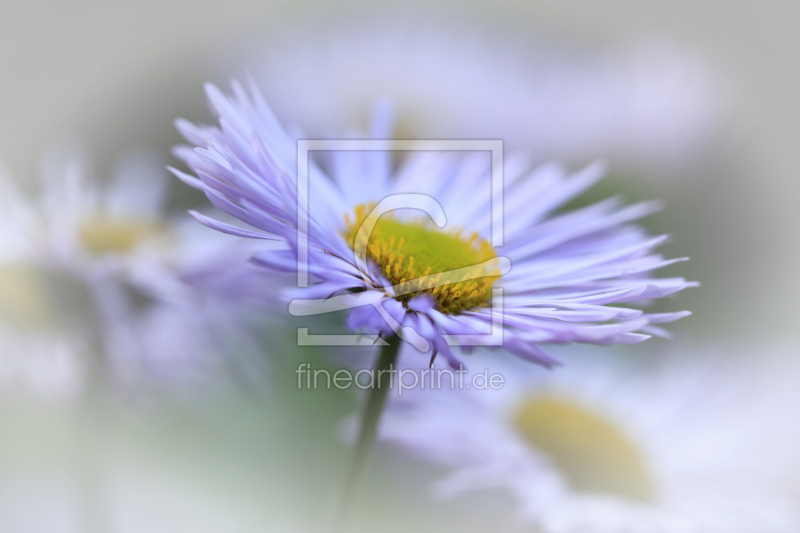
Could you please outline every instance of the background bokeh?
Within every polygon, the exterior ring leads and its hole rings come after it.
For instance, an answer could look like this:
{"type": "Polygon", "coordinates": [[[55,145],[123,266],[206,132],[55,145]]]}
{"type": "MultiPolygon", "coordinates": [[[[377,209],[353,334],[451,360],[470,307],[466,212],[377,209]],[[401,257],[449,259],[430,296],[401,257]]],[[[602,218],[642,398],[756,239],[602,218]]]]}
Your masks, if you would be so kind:
{"type": "MultiPolygon", "coordinates": [[[[404,2],[402,8],[355,2],[267,1],[192,2],[177,0],[120,3],[78,0],[73,2],[5,3],[0,9],[0,159],[27,192],[37,191],[42,149],[65,133],[81,135],[91,150],[98,175],[108,175],[117,160],[132,148],[145,147],[175,164],[168,152],[180,139],[173,126],[174,117],[211,121],[201,87],[204,80],[225,84],[229,76],[250,72],[259,82],[281,116],[318,135],[363,124],[372,98],[388,91],[379,84],[342,88],[342,78],[370,80],[377,75],[358,66],[381,67],[382,57],[397,58],[413,48],[404,35],[426,35],[431,45],[409,53],[417,60],[392,82],[403,128],[413,135],[501,136],[510,146],[564,159],[574,168],[602,155],[611,158],[612,174],[591,194],[600,197],[622,191],[630,201],[663,197],[668,209],[647,221],[648,227],[675,235],[666,253],[693,258],[665,272],[702,281],[703,287],[679,295],[671,310],[690,308],[696,315],[671,327],[680,340],[616,349],[617,357],[640,359],[651,353],[677,357],[707,346],[735,347],[729,358],[758,357],[776,345],[788,360],[798,339],[797,316],[800,222],[795,200],[800,192],[800,132],[800,71],[795,60],[800,38],[794,27],[800,6],[789,2],[675,2],[639,4],[617,1],[404,2]],[[524,106],[526,88],[569,106],[582,97],[537,89],[537,73],[557,74],[554,62],[582,72],[575,83],[592,83],[591,73],[631,75],[631,92],[649,64],[655,80],[675,83],[657,100],[655,116],[676,119],[671,135],[641,134],[642,145],[625,140],[638,132],[634,127],[607,121],[609,145],[586,143],[574,154],[554,139],[565,126],[491,121],[511,105],[524,106]],[[423,61],[429,52],[451,58],[442,68],[462,69],[448,78],[423,61]],[[455,102],[430,90],[432,82],[463,91],[455,102]],[[376,50],[347,44],[383,38],[376,50]],[[521,83],[516,94],[491,87],[496,84],[521,83]],[[427,79],[412,79],[413,65],[422,65],[427,79]],[[538,140],[553,140],[547,149],[530,145],[538,140]],[[477,87],[471,65],[486,79],[477,87]],[[469,108],[481,108],[485,114],[462,115],[469,108]]],[[[82,532],[87,514],[110,531],[305,531],[323,522],[348,453],[337,435],[340,420],[356,406],[355,397],[333,391],[296,391],[293,330],[280,323],[263,325],[261,342],[274,358],[266,390],[246,392],[234,379],[186,397],[162,393],[137,402],[53,403],[5,391],[0,398],[0,531],[82,532]],[[82,509],[75,480],[87,462],[103,472],[102,509],[82,509]],[[87,411],[99,410],[103,426],[94,443],[82,438],[87,411]]],[[[510,504],[500,496],[478,496],[442,508],[419,491],[437,472],[405,458],[385,453],[368,482],[375,487],[362,520],[365,532],[378,519],[384,531],[501,530],[510,504]]],[[[177,210],[197,204],[203,197],[176,184],[169,202],[177,210]]],[[[332,364],[310,349],[301,355],[320,365],[332,364]]],[[[390,75],[385,64],[377,77],[390,75]]]]}

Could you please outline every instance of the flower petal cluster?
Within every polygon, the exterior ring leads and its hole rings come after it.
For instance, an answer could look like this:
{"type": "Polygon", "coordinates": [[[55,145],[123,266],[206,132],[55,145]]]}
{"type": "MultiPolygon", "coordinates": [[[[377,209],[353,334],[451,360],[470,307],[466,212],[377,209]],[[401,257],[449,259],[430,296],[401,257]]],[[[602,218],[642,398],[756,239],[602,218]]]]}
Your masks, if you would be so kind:
{"type": "MultiPolygon", "coordinates": [[[[245,262],[252,252],[250,244],[209,230],[190,220],[171,219],[165,207],[169,177],[158,158],[146,153],[132,152],[121,160],[112,179],[105,183],[93,177],[83,151],[71,143],[47,158],[39,197],[31,198],[21,192],[9,175],[0,178],[0,334],[9,381],[30,382],[25,376],[35,371],[43,381],[63,375],[65,384],[87,382],[76,377],[98,363],[107,373],[125,384],[144,378],[170,384],[207,379],[226,360],[221,356],[234,351],[234,342],[241,352],[248,336],[247,322],[258,315],[273,286],[262,270],[245,262]],[[37,359],[26,352],[43,354],[37,359]]],[[[79,386],[65,385],[65,390],[79,390],[79,386]]]]}
{"type": "MultiPolygon", "coordinates": [[[[297,272],[299,255],[307,253],[311,287],[291,293],[296,297],[325,300],[335,297],[344,308],[352,308],[347,323],[355,331],[387,335],[412,330],[426,342],[417,344],[457,365],[462,361],[447,339],[457,334],[462,345],[500,330],[503,346],[520,357],[548,366],[558,361],[541,347],[548,343],[632,344],[666,333],[656,325],[686,316],[688,312],[649,314],[628,304],[662,298],[696,284],[681,278],[656,278],[652,272],[684,258],[670,260],[653,251],[667,240],[667,236],[651,237],[634,222],[660,209],[658,201],[626,205],[616,197],[570,211],[560,209],[604,176],[604,165],[598,162],[572,174],[555,163],[530,169],[522,156],[505,160],[504,244],[491,251],[475,252],[477,258],[495,255],[504,261],[487,267],[483,274],[464,274],[464,281],[435,277],[447,251],[435,257],[433,242],[448,237],[470,243],[491,242],[490,170],[485,154],[478,152],[467,155],[433,151],[410,153],[395,172],[390,151],[331,151],[324,160],[310,160],[307,198],[298,183],[296,139],[287,133],[252,82],[247,89],[235,81],[228,96],[211,84],[205,88],[219,126],[194,125],[182,119],[176,125],[190,145],[178,147],[175,152],[192,170],[195,176],[173,170],[182,181],[205,192],[212,204],[250,227],[230,224],[195,213],[200,222],[225,233],[272,242],[269,249],[253,257],[256,263],[277,271],[297,272]],[[364,206],[380,206],[385,199],[419,194],[439,205],[446,225],[421,221],[419,211],[391,213],[382,243],[372,242],[367,234],[363,243],[369,257],[360,257],[352,226],[364,206]],[[430,259],[409,265],[402,248],[414,237],[413,248],[430,259]],[[493,289],[502,289],[502,299],[475,298],[476,306],[465,305],[462,299],[493,289]],[[494,279],[484,286],[472,285],[475,276],[494,279]],[[436,290],[450,290],[451,299],[440,298],[436,290]],[[411,284],[403,272],[417,272],[411,284]]],[[[391,112],[379,107],[371,130],[374,138],[389,138],[391,131],[391,112]]],[[[432,217],[438,210],[425,208],[432,217]]],[[[439,248],[453,251],[456,245],[439,248]]]]}

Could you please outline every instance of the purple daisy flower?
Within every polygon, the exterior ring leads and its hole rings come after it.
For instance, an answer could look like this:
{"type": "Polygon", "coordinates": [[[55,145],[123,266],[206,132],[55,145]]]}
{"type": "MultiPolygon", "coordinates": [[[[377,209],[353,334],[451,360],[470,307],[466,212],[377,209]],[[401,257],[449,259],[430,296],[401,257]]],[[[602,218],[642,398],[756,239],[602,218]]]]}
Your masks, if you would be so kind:
{"type": "MultiPolygon", "coordinates": [[[[571,175],[555,163],[531,169],[522,157],[508,157],[504,163],[504,244],[492,247],[492,199],[490,193],[490,167],[484,153],[411,151],[394,172],[390,151],[332,151],[309,163],[307,198],[299,184],[296,140],[282,127],[252,81],[247,90],[235,81],[229,96],[210,84],[205,89],[220,126],[199,126],[180,119],[176,125],[192,147],[179,146],[175,153],[196,173],[196,177],[172,169],[183,182],[204,191],[214,205],[252,228],[239,227],[195,213],[197,220],[226,234],[281,243],[252,257],[255,263],[281,272],[297,272],[299,256],[307,254],[310,287],[289,291],[290,296],[316,300],[316,308],[351,309],[346,325],[354,331],[387,337],[396,334],[431,355],[442,354],[453,367],[462,364],[452,345],[476,343],[489,334],[499,335],[504,348],[525,359],[551,367],[559,361],[541,347],[549,343],[633,344],[666,332],[655,325],[685,317],[689,312],[651,314],[621,305],[660,298],[697,284],[681,278],[654,278],[651,271],[683,259],[667,259],[652,251],[668,237],[651,237],[633,222],[660,209],[658,201],[625,205],[616,197],[568,212],[558,210],[604,176],[604,166],[597,162],[571,175]],[[418,205],[393,202],[397,209],[386,211],[389,200],[418,199],[418,205]]],[[[383,107],[375,114],[372,137],[382,139],[390,138],[391,113],[383,107]]],[[[298,316],[307,313],[305,302],[294,301],[289,310],[298,316]]]]}

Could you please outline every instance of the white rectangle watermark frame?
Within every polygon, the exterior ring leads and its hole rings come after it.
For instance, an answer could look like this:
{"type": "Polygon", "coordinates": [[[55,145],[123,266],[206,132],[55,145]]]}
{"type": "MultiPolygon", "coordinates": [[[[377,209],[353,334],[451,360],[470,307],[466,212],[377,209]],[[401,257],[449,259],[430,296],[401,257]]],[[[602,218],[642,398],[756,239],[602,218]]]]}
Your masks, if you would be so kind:
{"type": "MultiPolygon", "coordinates": [[[[297,217],[298,239],[297,286],[301,288],[308,287],[309,258],[308,245],[309,180],[310,152],[315,151],[484,151],[491,153],[491,245],[496,248],[502,246],[504,241],[504,198],[503,140],[493,139],[460,140],[456,139],[446,140],[421,139],[417,140],[373,139],[298,139],[297,144],[297,170],[298,204],[297,217]]],[[[363,335],[310,335],[307,328],[298,328],[298,345],[364,345],[363,335]]],[[[502,344],[502,329],[493,311],[492,320],[492,334],[463,336],[457,335],[444,336],[448,344],[479,344],[496,346],[502,344]]],[[[492,310],[496,308],[494,300],[498,298],[502,310],[502,289],[494,289],[492,310]]]]}

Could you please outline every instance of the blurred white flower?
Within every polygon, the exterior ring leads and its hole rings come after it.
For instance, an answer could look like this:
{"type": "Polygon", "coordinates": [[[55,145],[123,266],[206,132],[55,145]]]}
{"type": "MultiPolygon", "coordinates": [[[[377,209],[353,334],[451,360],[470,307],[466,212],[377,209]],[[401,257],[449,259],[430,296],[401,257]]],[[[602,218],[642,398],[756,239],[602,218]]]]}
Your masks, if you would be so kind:
{"type": "Polygon", "coordinates": [[[313,25],[273,34],[241,57],[225,60],[226,74],[230,74],[230,65],[241,65],[253,75],[280,118],[293,120],[305,131],[318,134],[340,131],[342,127],[355,127],[353,116],[366,120],[370,103],[384,96],[398,103],[399,138],[481,138],[504,139],[507,148],[525,150],[539,163],[553,159],[580,165],[597,158],[608,158],[614,167],[631,167],[654,173],[670,172],[706,148],[727,106],[713,75],[700,59],[667,43],[647,41],[594,48],[541,39],[435,17],[406,19],[391,12],[382,17],[326,20],[324,27],[313,25]]]}
{"type": "Polygon", "coordinates": [[[207,378],[212,368],[223,369],[224,357],[241,358],[252,348],[245,327],[255,318],[268,283],[257,268],[246,263],[251,250],[240,241],[199,226],[188,217],[170,218],[164,211],[167,188],[171,181],[159,159],[143,152],[132,152],[120,162],[113,179],[106,184],[92,178],[86,158],[73,144],[62,144],[44,159],[43,183],[39,201],[28,200],[7,175],[0,176],[0,321],[0,343],[6,344],[0,361],[0,375],[36,376],[39,381],[64,376],[64,360],[84,360],[80,365],[87,372],[99,371],[127,384],[142,378],[167,379],[171,383],[184,383],[207,378]]]}
{"type": "Polygon", "coordinates": [[[30,393],[40,397],[56,401],[76,395],[84,385],[84,363],[78,355],[80,343],[66,335],[43,332],[37,335],[32,335],[27,332],[17,332],[5,327],[0,327],[0,390],[11,396],[18,396],[30,393]]]}
{"type": "Polygon", "coordinates": [[[535,524],[545,533],[691,532],[752,533],[800,531],[800,512],[786,489],[787,469],[800,441],[788,421],[800,404],[793,382],[797,375],[788,373],[786,365],[760,359],[757,365],[732,362],[728,353],[724,359],[695,358],[669,361],[654,373],[572,360],[568,372],[547,372],[510,361],[505,369],[506,386],[499,390],[417,390],[396,400],[382,426],[382,437],[417,455],[447,467],[451,472],[435,486],[435,494],[446,499],[477,488],[505,490],[515,498],[523,522],[535,524]]]}

